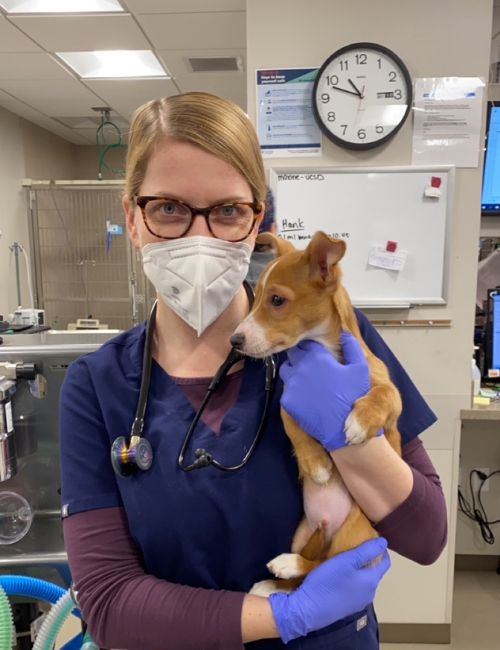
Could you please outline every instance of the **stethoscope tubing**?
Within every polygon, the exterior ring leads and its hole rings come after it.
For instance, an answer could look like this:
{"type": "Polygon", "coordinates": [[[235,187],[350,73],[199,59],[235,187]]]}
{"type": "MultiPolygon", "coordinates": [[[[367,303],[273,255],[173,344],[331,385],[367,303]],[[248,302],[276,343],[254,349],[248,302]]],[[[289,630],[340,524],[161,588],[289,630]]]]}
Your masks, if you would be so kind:
{"type": "MultiPolygon", "coordinates": [[[[115,473],[122,477],[130,476],[136,469],[147,472],[153,463],[153,453],[150,443],[142,435],[150,385],[152,361],[152,344],[156,320],[157,301],[155,301],[146,325],[145,341],[142,364],[142,372],[138,403],[128,440],[123,436],[116,439],[111,447],[111,461],[115,473]]],[[[263,414],[257,432],[251,445],[242,462],[237,465],[228,467],[218,462],[204,449],[196,449],[195,454],[195,462],[185,467],[185,455],[196,427],[211,397],[232,366],[243,359],[244,355],[233,348],[228,356],[216,373],[208,388],[205,398],[196,413],[182,444],[178,459],[178,468],[186,472],[212,465],[216,469],[227,472],[239,470],[248,462],[263,435],[268,419],[275,386],[276,362],[272,356],[264,358],[266,373],[265,386],[266,396],[263,414]]],[[[254,297],[252,287],[246,281],[244,285],[251,305],[254,297]]]]}

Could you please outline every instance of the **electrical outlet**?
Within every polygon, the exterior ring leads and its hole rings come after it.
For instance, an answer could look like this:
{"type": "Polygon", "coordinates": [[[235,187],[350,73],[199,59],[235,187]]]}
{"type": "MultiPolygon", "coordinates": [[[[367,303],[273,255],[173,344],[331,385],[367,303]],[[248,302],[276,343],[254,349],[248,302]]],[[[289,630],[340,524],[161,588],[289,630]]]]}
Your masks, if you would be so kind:
{"type": "MultiPolygon", "coordinates": [[[[473,474],[472,481],[472,487],[474,492],[478,492],[479,488],[481,484],[481,480],[477,474],[473,474]]],[[[490,474],[490,468],[473,468],[478,471],[482,472],[486,475],[490,474]]],[[[485,492],[489,491],[489,480],[486,480],[483,485],[481,492],[485,492]]]]}

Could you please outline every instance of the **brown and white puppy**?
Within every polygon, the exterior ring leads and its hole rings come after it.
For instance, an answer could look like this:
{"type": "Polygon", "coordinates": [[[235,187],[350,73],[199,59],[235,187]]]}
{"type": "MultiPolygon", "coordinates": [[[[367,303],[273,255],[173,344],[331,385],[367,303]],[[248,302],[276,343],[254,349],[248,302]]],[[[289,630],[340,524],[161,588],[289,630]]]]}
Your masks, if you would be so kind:
{"type": "MultiPolygon", "coordinates": [[[[372,353],[362,339],[352,304],[341,282],[341,271],[338,263],[345,253],[346,245],[343,240],[330,238],[324,232],[316,232],[305,251],[296,250],[291,243],[267,233],[260,235],[258,241],[274,245],[277,256],[263,271],[257,284],[253,309],[231,337],[232,344],[246,355],[259,358],[283,351],[306,339],[318,341],[343,363],[340,341],[340,330],[349,331],[359,342],[369,365],[370,391],[356,401],[345,425],[346,440],[351,444],[360,443],[376,435],[381,428],[392,447],[400,454],[400,437],[396,424],[402,408],[399,392],[391,381],[385,364],[372,353]]],[[[281,414],[285,429],[293,445],[303,486],[305,516],[294,536],[291,552],[283,554],[271,561],[267,568],[281,580],[269,580],[256,584],[250,593],[265,595],[278,591],[291,591],[306,574],[326,559],[353,548],[378,534],[349,493],[329,454],[318,442],[303,431],[283,409],[281,414]]]]}

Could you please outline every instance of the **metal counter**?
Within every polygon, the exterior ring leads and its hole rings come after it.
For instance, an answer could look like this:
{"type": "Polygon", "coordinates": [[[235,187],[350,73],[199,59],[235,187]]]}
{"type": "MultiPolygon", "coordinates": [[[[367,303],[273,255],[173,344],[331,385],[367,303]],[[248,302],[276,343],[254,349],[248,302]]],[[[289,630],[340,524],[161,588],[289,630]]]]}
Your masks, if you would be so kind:
{"type": "Polygon", "coordinates": [[[47,382],[47,395],[41,399],[34,397],[26,380],[17,380],[15,393],[12,398],[12,407],[18,470],[16,475],[0,484],[0,490],[18,493],[28,501],[34,514],[29,532],[18,542],[8,545],[0,545],[0,573],[11,573],[29,575],[67,586],[69,573],[63,539],[60,515],[60,484],[58,422],[58,407],[60,388],[68,365],[77,358],[97,349],[106,341],[116,336],[116,331],[103,330],[99,331],[64,331],[29,334],[5,335],[0,350],[0,363],[38,363],[47,382]]]}

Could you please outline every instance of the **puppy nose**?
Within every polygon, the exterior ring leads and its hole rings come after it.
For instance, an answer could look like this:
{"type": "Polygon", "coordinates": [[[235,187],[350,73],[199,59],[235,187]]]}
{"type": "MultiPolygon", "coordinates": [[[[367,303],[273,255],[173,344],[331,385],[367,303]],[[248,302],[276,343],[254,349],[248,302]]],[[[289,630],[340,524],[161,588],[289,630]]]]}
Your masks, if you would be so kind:
{"type": "Polygon", "coordinates": [[[245,340],[245,334],[243,333],[234,333],[230,338],[230,342],[232,346],[236,349],[240,349],[244,346],[245,340]]]}

